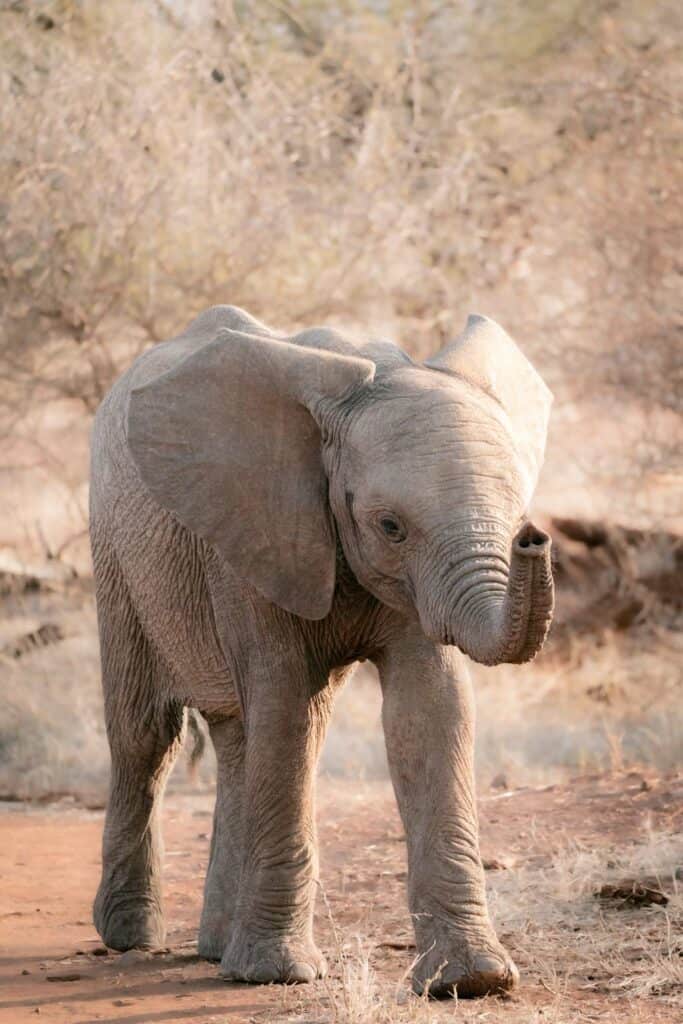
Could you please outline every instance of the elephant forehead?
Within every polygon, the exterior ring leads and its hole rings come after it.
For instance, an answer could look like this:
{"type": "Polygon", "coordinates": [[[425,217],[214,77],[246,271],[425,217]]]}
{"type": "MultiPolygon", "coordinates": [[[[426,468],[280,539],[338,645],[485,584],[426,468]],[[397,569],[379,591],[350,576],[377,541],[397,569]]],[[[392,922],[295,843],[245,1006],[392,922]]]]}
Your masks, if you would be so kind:
{"type": "Polygon", "coordinates": [[[450,456],[446,453],[441,458],[428,461],[399,459],[393,462],[385,461],[371,468],[366,468],[351,480],[351,488],[358,503],[366,510],[389,508],[413,517],[422,513],[427,517],[444,513],[450,518],[466,503],[482,509],[508,508],[511,513],[521,510],[522,478],[517,465],[507,460],[489,458],[480,464],[450,456]]]}
{"type": "Polygon", "coordinates": [[[466,382],[432,379],[441,376],[429,371],[415,372],[407,371],[393,376],[390,386],[378,387],[373,401],[368,403],[354,422],[348,436],[349,444],[359,455],[404,460],[409,463],[417,457],[452,460],[458,457],[469,458],[491,454],[496,450],[497,457],[514,455],[514,441],[506,413],[492,398],[466,382]]]}
{"type": "Polygon", "coordinates": [[[413,512],[424,506],[425,514],[446,508],[463,499],[501,500],[517,509],[526,499],[522,464],[502,411],[500,416],[491,413],[486,404],[467,402],[468,388],[413,388],[393,392],[368,407],[354,424],[348,438],[350,483],[359,500],[369,508],[387,505],[413,512]]]}

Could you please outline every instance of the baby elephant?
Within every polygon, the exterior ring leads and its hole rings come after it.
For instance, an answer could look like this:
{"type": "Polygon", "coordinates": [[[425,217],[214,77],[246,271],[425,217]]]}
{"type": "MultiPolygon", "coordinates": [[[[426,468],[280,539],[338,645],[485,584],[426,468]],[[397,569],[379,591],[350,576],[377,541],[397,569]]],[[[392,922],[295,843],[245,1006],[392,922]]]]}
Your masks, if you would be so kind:
{"type": "Polygon", "coordinates": [[[524,518],[543,458],[551,393],[509,336],[490,319],[471,315],[461,336],[422,364],[386,340],[359,341],[322,327],[284,337],[235,307],[220,306],[205,311],[179,336],[144,353],[110,391],[97,413],[92,440],[91,527],[107,731],[112,756],[111,787],[103,841],[103,872],[93,914],[103,941],[119,950],[163,944],[159,816],[163,787],[181,741],[185,707],[197,708],[207,720],[217,757],[217,795],[199,938],[199,954],[219,961],[223,978],[255,982],[304,982],[322,976],[326,965],[311,932],[317,865],[314,813],[315,768],[335,694],[357,660],[368,658],[378,667],[383,694],[383,722],[391,774],[407,838],[409,902],[419,955],[413,976],[416,990],[474,996],[511,988],[519,975],[489,921],[478,841],[473,778],[473,708],[465,654],[483,664],[529,661],[545,641],[553,604],[549,538],[524,518]]]}

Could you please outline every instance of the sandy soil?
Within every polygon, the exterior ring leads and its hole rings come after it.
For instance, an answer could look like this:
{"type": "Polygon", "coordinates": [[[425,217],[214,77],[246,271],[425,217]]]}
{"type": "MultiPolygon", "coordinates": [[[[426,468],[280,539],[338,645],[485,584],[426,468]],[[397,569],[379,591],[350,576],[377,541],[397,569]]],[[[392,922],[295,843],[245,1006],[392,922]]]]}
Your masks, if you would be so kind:
{"type": "MultiPolygon", "coordinates": [[[[168,949],[153,953],[112,954],[101,945],[91,922],[90,908],[98,877],[102,813],[62,802],[48,806],[1,804],[0,891],[0,1022],[10,1024],[39,1019],[74,1024],[125,1022],[365,1021],[442,1020],[521,1022],[560,1021],[681,1022],[680,989],[673,983],[634,985],[611,966],[582,956],[599,926],[639,938],[634,962],[652,957],[644,972],[649,983],[666,937],[678,926],[675,870],[657,882],[669,896],[669,906],[597,905],[593,891],[617,865],[611,851],[641,850],[645,836],[676,836],[683,812],[683,777],[659,778],[632,773],[580,779],[569,785],[495,793],[480,800],[482,843],[497,926],[522,970],[522,988],[511,999],[429,1005],[406,995],[402,978],[412,959],[410,922],[405,905],[405,846],[389,785],[321,781],[319,803],[322,884],[328,901],[319,900],[317,935],[332,967],[329,982],[294,989],[264,988],[220,982],[216,967],[197,958],[195,940],[211,822],[211,798],[176,794],[168,798],[165,813],[168,949]],[[542,903],[554,903],[553,888],[564,917],[543,916],[542,903]],[[349,969],[360,947],[363,982],[349,969]],[[356,1017],[349,1001],[366,1001],[356,1017]]],[[[665,964],[678,971],[670,950],[665,964]]],[[[631,854],[629,863],[646,862],[631,854]]]]}

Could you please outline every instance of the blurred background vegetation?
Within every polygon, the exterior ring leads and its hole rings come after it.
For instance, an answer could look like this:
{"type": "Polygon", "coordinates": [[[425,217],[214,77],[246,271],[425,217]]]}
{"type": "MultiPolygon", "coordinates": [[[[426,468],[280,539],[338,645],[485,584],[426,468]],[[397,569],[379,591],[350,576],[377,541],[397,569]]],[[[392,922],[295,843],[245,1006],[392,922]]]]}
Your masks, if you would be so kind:
{"type": "MultiPolygon", "coordinates": [[[[532,359],[556,394],[547,465],[536,502],[540,516],[585,516],[657,533],[653,548],[671,570],[676,531],[683,527],[682,451],[683,249],[683,7],[675,0],[421,0],[253,0],[0,0],[0,489],[0,570],[65,581],[74,572],[87,579],[87,438],[91,415],[115,376],[144,347],[177,332],[202,308],[221,301],[239,305],[276,327],[291,328],[323,322],[393,338],[414,355],[428,355],[457,333],[471,310],[499,318],[532,359]]],[[[97,657],[92,605],[64,598],[58,611],[8,583],[3,666],[12,691],[3,732],[9,776],[36,760],[54,783],[55,750],[98,778],[104,749],[97,693],[97,657]],[[47,615],[64,635],[45,650],[14,655],[17,639],[35,633],[47,615]],[[68,750],[75,707],[81,708],[80,740],[68,750]]],[[[531,738],[528,716],[509,707],[511,734],[482,740],[489,777],[510,759],[542,766],[549,750],[573,765],[619,758],[620,727],[596,725],[595,699],[604,713],[615,681],[628,680],[628,713],[651,715],[659,692],[672,696],[680,647],[664,656],[659,636],[643,664],[642,609],[632,619],[628,654],[610,637],[577,675],[575,658],[528,678],[529,691],[556,703],[560,678],[569,702],[597,685],[583,742],[568,741],[564,709],[531,738]],[[634,696],[636,680],[650,688],[639,704],[634,696]]],[[[348,711],[343,750],[377,711],[366,696],[348,711]]],[[[613,572],[613,586],[622,589],[628,554],[613,572]]],[[[378,755],[361,751],[358,758],[374,772],[378,755]]],[[[669,715],[658,708],[673,731],[667,751],[681,739],[669,715]]]]}

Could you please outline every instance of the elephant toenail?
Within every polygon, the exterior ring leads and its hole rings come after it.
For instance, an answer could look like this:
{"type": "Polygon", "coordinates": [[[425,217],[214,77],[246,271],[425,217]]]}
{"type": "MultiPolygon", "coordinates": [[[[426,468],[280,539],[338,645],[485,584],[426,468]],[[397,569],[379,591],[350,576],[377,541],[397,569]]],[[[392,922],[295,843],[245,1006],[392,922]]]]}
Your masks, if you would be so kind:
{"type": "Polygon", "coordinates": [[[291,983],[306,983],[314,981],[318,975],[314,967],[308,963],[300,962],[296,962],[291,965],[287,974],[287,980],[291,983]]]}
{"type": "Polygon", "coordinates": [[[473,966],[473,975],[480,980],[480,983],[490,991],[507,990],[514,987],[519,979],[519,974],[515,965],[510,961],[505,961],[492,955],[482,954],[475,958],[473,966]]]}

